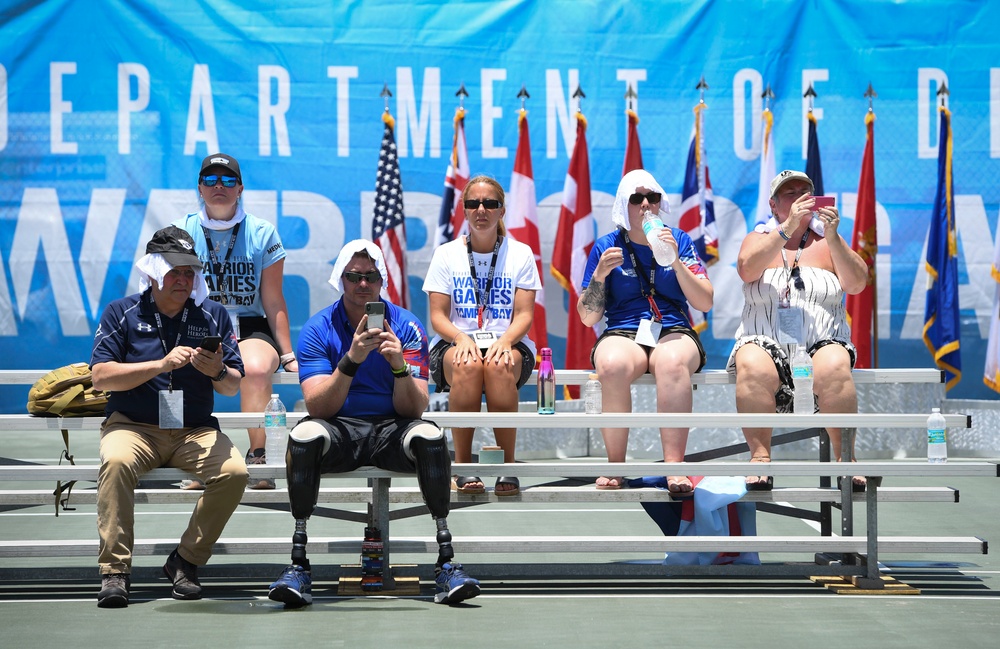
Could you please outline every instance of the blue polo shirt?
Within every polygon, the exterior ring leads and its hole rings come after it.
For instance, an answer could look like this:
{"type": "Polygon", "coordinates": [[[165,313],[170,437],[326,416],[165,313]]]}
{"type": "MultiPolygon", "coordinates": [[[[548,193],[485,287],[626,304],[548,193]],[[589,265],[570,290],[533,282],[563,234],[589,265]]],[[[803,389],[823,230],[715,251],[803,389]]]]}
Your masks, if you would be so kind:
{"type": "MultiPolygon", "coordinates": [[[[300,383],[313,376],[330,376],[341,359],[350,349],[355,329],[350,324],[341,299],[334,304],[311,317],[301,330],[296,353],[299,369],[300,383]]],[[[337,415],[358,417],[375,416],[398,417],[392,399],[395,380],[389,362],[376,351],[371,351],[361,364],[352,381],[346,400],[337,415]]],[[[414,378],[427,381],[429,374],[428,337],[420,321],[409,311],[385,301],[386,323],[401,342],[404,357],[414,378]]]]}
{"type": "MultiPolygon", "coordinates": [[[[133,363],[157,360],[165,358],[164,345],[171,350],[176,344],[197,348],[205,336],[218,334],[222,339],[223,363],[245,375],[243,365],[229,315],[223,305],[206,299],[200,307],[189,298],[185,308],[173,318],[160,314],[161,332],[156,317],[157,310],[150,289],[141,294],[134,294],[110,303],[104,310],[93,343],[91,366],[104,362],[133,363]]],[[[184,427],[210,426],[218,429],[218,421],[212,416],[215,394],[212,380],[189,364],[172,372],[174,389],[184,392],[184,427]]],[[[159,421],[159,391],[167,389],[171,372],[158,375],[131,390],[111,393],[105,413],[121,412],[131,420],[156,425],[159,421]]]]}

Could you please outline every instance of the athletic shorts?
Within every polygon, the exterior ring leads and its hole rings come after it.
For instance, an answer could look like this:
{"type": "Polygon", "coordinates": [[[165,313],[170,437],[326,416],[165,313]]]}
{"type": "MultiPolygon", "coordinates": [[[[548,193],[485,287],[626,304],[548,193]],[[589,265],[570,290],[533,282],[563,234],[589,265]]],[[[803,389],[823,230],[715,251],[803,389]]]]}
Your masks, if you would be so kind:
{"type": "MultiPolygon", "coordinates": [[[[430,373],[436,387],[436,392],[443,392],[450,391],[450,386],[446,382],[443,364],[445,352],[454,344],[441,339],[432,349],[429,358],[430,373]]],[[[534,368],[535,358],[528,347],[520,341],[513,345],[513,349],[518,350],[522,356],[521,373],[517,381],[517,388],[521,388],[529,379],[534,368]]]]}
{"type": "Polygon", "coordinates": [[[299,422],[313,421],[323,426],[331,436],[331,448],[322,458],[321,473],[340,473],[352,471],[364,466],[373,466],[385,470],[406,473],[415,473],[416,467],[406,454],[403,445],[406,433],[414,427],[423,424],[437,425],[432,421],[417,419],[374,417],[338,417],[328,420],[307,417],[299,422]]]}
{"type": "MultiPolygon", "coordinates": [[[[692,328],[682,325],[677,325],[660,330],[660,339],[671,333],[681,333],[690,337],[695,343],[699,352],[700,362],[697,371],[701,371],[707,360],[707,355],[700,341],[698,334],[692,328]]],[[[595,344],[590,356],[591,365],[596,368],[595,359],[596,349],[605,338],[616,336],[626,337],[634,341],[637,334],[637,330],[627,329],[608,329],[603,332],[595,344]]]]}

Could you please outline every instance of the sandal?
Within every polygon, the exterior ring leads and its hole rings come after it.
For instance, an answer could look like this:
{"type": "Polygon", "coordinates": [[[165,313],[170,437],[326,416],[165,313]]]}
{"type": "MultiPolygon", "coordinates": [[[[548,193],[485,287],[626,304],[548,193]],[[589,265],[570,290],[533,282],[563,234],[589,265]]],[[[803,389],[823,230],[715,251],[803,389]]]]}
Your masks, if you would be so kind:
{"type": "Polygon", "coordinates": [[[520,489],[519,479],[516,477],[498,477],[496,481],[494,490],[497,497],[506,497],[519,495],[520,489]],[[513,487],[505,490],[497,489],[501,485],[508,485],[513,487]]]}
{"type": "Polygon", "coordinates": [[[614,477],[606,477],[602,476],[597,479],[595,486],[597,490],[616,490],[621,489],[625,484],[625,478],[620,476],[614,477]],[[605,480],[604,484],[599,483],[601,480],[605,480]]]}
{"type": "Polygon", "coordinates": [[[672,499],[677,500],[690,498],[694,496],[694,489],[691,481],[686,477],[676,478],[667,477],[667,487],[672,499]],[[685,484],[690,488],[686,490],[682,488],[685,484]]]}
{"type": "MultiPolygon", "coordinates": [[[[760,480],[762,476],[747,476],[756,478],[756,482],[751,483],[749,482],[745,484],[748,491],[769,491],[773,490],[773,476],[769,475],[760,480]]],[[[770,463],[770,456],[759,456],[755,457],[751,457],[750,463],[770,463]]]]}
{"type": "Polygon", "coordinates": [[[481,494],[485,493],[485,487],[481,478],[476,477],[454,476],[454,483],[455,489],[458,493],[467,494],[481,494]],[[473,483],[479,483],[479,486],[468,486],[473,483]]]}
{"type": "MultiPolygon", "coordinates": [[[[852,492],[857,493],[865,493],[867,482],[865,478],[861,476],[854,476],[852,480],[852,492]]],[[[837,481],[837,489],[842,490],[842,476],[838,476],[837,481]]]]}

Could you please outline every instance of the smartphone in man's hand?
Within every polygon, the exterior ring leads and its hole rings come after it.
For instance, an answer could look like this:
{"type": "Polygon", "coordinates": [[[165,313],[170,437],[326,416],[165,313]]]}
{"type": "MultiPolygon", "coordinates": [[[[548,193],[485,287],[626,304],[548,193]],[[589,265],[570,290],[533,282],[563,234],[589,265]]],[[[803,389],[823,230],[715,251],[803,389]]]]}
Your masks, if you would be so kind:
{"type": "Polygon", "coordinates": [[[365,308],[365,312],[368,317],[366,328],[369,329],[384,329],[384,303],[380,301],[375,302],[367,302],[365,308]]]}
{"type": "Polygon", "coordinates": [[[213,353],[217,351],[221,343],[221,336],[207,336],[201,341],[200,348],[213,353]]]}

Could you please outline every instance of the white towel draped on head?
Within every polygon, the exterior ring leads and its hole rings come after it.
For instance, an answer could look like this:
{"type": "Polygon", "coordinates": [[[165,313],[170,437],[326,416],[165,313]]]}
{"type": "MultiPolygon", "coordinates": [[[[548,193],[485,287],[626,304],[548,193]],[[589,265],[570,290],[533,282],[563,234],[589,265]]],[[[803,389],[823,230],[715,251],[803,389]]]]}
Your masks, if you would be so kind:
{"type": "Polygon", "coordinates": [[[628,200],[638,187],[643,187],[650,191],[654,191],[660,193],[662,197],[659,207],[659,212],[661,220],[669,213],[669,206],[665,192],[649,172],[641,169],[628,172],[620,181],[612,208],[612,220],[615,225],[626,230],[631,230],[628,215],[628,200]]]}
{"type": "MultiPolygon", "coordinates": [[[[139,287],[139,292],[143,294],[151,285],[151,279],[162,289],[164,276],[174,268],[158,253],[143,255],[135,264],[135,268],[141,273],[139,287]]],[[[200,306],[210,293],[202,270],[197,270],[191,295],[196,305],[200,306]]]]}
{"type": "Polygon", "coordinates": [[[383,281],[381,297],[387,299],[386,287],[388,280],[386,267],[381,249],[373,242],[362,239],[356,239],[345,244],[339,254],[328,282],[335,289],[339,292],[343,293],[342,276],[349,262],[356,253],[364,251],[369,257],[373,259],[383,281]]]}
{"type": "MultiPolygon", "coordinates": [[[[754,228],[754,232],[763,234],[767,234],[778,227],[778,223],[773,215],[767,222],[759,224],[754,228]]],[[[814,211],[808,228],[815,232],[819,237],[823,237],[825,229],[823,223],[814,211]]]]}
{"type": "Polygon", "coordinates": [[[202,226],[212,230],[218,231],[231,229],[244,220],[246,215],[241,203],[237,203],[236,212],[232,218],[224,221],[209,218],[206,214],[203,208],[199,213],[199,221],[202,226]]]}

